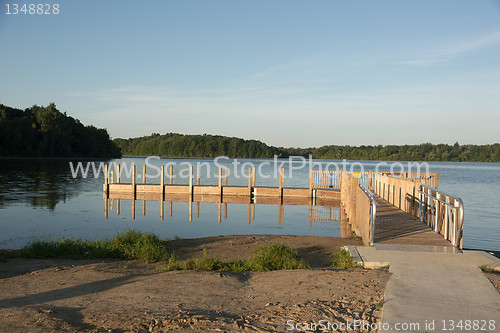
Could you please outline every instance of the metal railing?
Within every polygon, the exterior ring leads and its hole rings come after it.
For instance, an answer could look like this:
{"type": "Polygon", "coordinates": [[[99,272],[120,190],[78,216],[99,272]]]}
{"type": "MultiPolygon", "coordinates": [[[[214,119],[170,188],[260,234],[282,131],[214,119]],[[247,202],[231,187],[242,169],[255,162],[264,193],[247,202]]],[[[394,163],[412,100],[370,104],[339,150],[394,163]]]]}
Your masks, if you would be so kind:
{"type": "Polygon", "coordinates": [[[378,204],[375,197],[374,193],[369,190],[362,182],[358,182],[358,185],[365,194],[370,200],[371,202],[369,216],[369,242],[370,246],[374,246],[374,241],[375,225],[377,209],[378,204]]]}
{"type": "Polygon", "coordinates": [[[311,170],[311,186],[315,188],[340,188],[341,180],[341,171],[331,171],[315,170],[311,170]]]}
{"type": "Polygon", "coordinates": [[[419,210],[420,220],[425,223],[436,232],[442,235],[445,239],[450,241],[452,245],[462,248],[463,229],[464,207],[462,200],[458,198],[443,192],[435,188],[421,184],[419,191],[419,210]]]}
{"type": "Polygon", "coordinates": [[[340,171],[331,170],[333,171],[325,170],[311,170],[311,188],[321,188],[340,189],[341,185],[342,179],[350,175],[358,179],[358,182],[360,182],[366,187],[370,189],[374,189],[375,179],[375,172],[371,171],[352,171],[354,172],[339,170],[340,171]]]}

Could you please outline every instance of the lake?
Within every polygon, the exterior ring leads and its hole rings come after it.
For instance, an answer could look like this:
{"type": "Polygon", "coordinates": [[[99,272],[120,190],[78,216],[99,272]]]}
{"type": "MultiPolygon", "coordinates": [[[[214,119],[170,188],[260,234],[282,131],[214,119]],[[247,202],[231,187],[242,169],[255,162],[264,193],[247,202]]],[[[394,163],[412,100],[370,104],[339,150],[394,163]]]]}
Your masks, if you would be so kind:
{"type": "MultiPolygon", "coordinates": [[[[172,202],[172,216],[169,216],[169,203],[165,202],[165,219],[160,219],[160,202],[146,201],[145,217],[142,213],[142,201],[136,201],[135,219],[132,219],[132,205],[130,200],[120,200],[120,214],[116,214],[116,201],[105,219],[102,186],[104,180],[103,173],[96,179],[90,166],[87,178],[82,178],[81,173],[74,179],[68,160],[0,159],[0,248],[20,248],[35,239],[54,239],[62,237],[93,239],[110,237],[129,228],[157,234],[162,238],[191,238],[222,235],[267,234],[311,235],[341,237],[341,223],[336,217],[309,222],[309,205],[283,205],[283,220],[281,220],[279,205],[266,205],[230,204],[223,206],[220,219],[218,204],[208,203],[192,204],[192,221],[189,223],[189,202],[172,202]]],[[[443,191],[462,198],[465,206],[464,233],[464,247],[500,251],[500,200],[496,192],[500,187],[500,163],[457,163],[429,162],[431,172],[439,172],[439,188],[443,191]]],[[[247,185],[249,180],[240,174],[246,174],[249,165],[256,166],[256,186],[278,186],[278,178],[274,176],[274,162],[285,169],[285,187],[308,187],[308,168],[300,161],[257,159],[237,159],[241,164],[235,165],[232,159],[221,159],[216,163],[229,168],[229,185],[247,185]]],[[[161,183],[155,168],[168,163],[174,164],[175,184],[188,184],[186,163],[202,163],[200,183],[218,185],[218,168],[213,159],[149,159],[147,183],[161,183]]],[[[106,161],[129,165],[134,162],[140,175],[145,158],[124,158],[106,161]]],[[[355,170],[361,166],[366,170],[375,169],[377,162],[369,161],[350,161],[342,166],[348,168],[354,164],[355,170]]],[[[337,163],[342,167],[341,161],[312,160],[322,165],[337,163]]],[[[127,182],[131,179],[123,172],[121,182],[127,182]]],[[[379,171],[389,171],[389,166],[382,166],[379,171]]],[[[143,183],[139,176],[136,182],[143,183]]],[[[337,214],[332,207],[332,216],[337,214]]],[[[82,161],[83,167],[88,161],[82,161]]]]}

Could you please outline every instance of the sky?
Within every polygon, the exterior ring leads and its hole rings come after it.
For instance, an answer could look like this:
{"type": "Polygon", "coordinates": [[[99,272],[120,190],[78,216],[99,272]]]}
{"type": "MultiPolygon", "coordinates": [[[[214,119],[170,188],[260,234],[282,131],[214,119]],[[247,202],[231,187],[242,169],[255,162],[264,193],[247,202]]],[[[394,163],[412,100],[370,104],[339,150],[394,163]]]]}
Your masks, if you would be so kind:
{"type": "Polygon", "coordinates": [[[107,128],[112,138],[125,138],[149,135],[153,133],[214,134],[261,140],[270,145],[289,147],[309,147],[327,145],[373,145],[435,143],[487,144],[500,141],[500,0],[410,0],[406,1],[264,0],[241,1],[227,0],[164,0],[160,1],[86,0],[39,1],[39,3],[58,4],[60,11],[57,15],[6,14],[8,6],[30,2],[0,0],[0,103],[21,109],[54,102],[59,109],[87,124],[107,128]]]}

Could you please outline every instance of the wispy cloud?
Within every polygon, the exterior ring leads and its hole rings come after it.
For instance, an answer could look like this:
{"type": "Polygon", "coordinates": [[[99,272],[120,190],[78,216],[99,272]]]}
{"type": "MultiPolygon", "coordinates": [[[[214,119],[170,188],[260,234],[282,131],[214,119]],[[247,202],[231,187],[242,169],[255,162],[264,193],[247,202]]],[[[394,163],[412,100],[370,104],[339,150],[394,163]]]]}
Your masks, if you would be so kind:
{"type": "Polygon", "coordinates": [[[464,54],[472,52],[486,48],[500,43],[500,31],[492,34],[487,35],[472,41],[468,41],[441,49],[433,52],[427,55],[414,59],[399,62],[400,64],[413,65],[432,65],[450,60],[464,54]]]}

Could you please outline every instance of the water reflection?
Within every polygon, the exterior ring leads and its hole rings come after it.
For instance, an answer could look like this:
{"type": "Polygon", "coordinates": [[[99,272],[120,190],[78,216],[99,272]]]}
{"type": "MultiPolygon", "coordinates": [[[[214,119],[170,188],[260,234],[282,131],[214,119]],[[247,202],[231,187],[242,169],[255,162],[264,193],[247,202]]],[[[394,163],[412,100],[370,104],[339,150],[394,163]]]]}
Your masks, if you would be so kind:
{"type": "MultiPolygon", "coordinates": [[[[248,203],[221,203],[221,224],[218,223],[218,203],[193,202],[193,224],[188,223],[189,203],[173,201],[164,203],[164,223],[159,217],[162,208],[159,202],[145,200],[145,217],[142,216],[142,197],[136,204],[136,220],[130,219],[132,202],[123,200],[118,207],[121,215],[116,215],[117,201],[113,202],[113,210],[108,219],[104,219],[102,192],[103,177],[95,179],[91,170],[88,178],[72,178],[68,160],[0,159],[0,247],[19,248],[35,238],[47,239],[65,237],[89,239],[111,237],[130,228],[155,233],[164,238],[177,236],[188,238],[251,233],[321,235],[337,236],[338,222],[311,220],[311,227],[308,226],[309,205],[283,205],[284,219],[279,225],[279,204],[265,205],[258,202],[250,208],[251,224],[248,225],[248,203]],[[170,210],[175,217],[168,216],[170,210]]],[[[440,172],[439,188],[445,192],[461,197],[465,203],[464,247],[500,250],[500,225],[497,220],[500,215],[500,202],[497,194],[500,183],[500,163],[435,163],[430,163],[432,172],[440,172]]],[[[308,174],[305,170],[294,170],[293,177],[285,179],[286,187],[307,187],[308,174]]],[[[277,186],[278,179],[257,179],[256,185],[277,186]]],[[[134,162],[140,167],[145,162],[144,158],[112,160],[117,163],[134,162]]],[[[246,187],[247,179],[234,179],[230,185],[246,187]]],[[[216,178],[202,179],[201,184],[217,185],[216,178]]],[[[367,170],[375,168],[376,162],[361,162],[367,170]]],[[[171,160],[163,159],[154,165],[163,165],[171,160]]],[[[188,180],[177,178],[176,182],[186,184],[188,180]]],[[[267,160],[250,160],[256,165],[267,160]]],[[[174,160],[179,163],[185,161],[196,162],[196,160],[174,160]]],[[[158,179],[147,180],[152,183],[159,183],[158,179]]],[[[314,161],[323,164],[330,161],[314,161]]]]}
{"type": "MultiPolygon", "coordinates": [[[[313,227],[314,222],[334,221],[339,223],[341,237],[348,238],[353,236],[349,224],[341,214],[340,205],[340,201],[328,199],[313,201],[308,198],[275,198],[271,197],[257,198],[250,200],[246,197],[231,197],[227,196],[223,198],[219,196],[204,195],[194,196],[192,201],[189,195],[177,195],[167,196],[166,200],[161,200],[161,195],[157,195],[151,194],[147,200],[134,200],[133,194],[122,194],[109,197],[104,193],[104,216],[107,220],[111,212],[115,211],[117,216],[120,215],[120,208],[124,203],[131,207],[130,212],[132,221],[136,218],[136,212],[138,204],[141,208],[142,217],[147,215],[147,201],[159,203],[160,208],[159,215],[160,220],[165,220],[165,206],[167,206],[168,212],[168,217],[173,217],[173,203],[187,203],[188,218],[189,222],[193,222],[193,213],[196,219],[200,219],[200,203],[204,203],[208,212],[212,213],[217,206],[217,223],[221,224],[223,220],[228,220],[228,205],[234,205],[240,212],[244,211],[246,205],[246,220],[249,226],[256,217],[256,206],[266,206],[266,212],[270,209],[278,211],[277,225],[281,227],[285,220],[285,206],[300,206],[304,209],[308,208],[308,223],[309,227],[313,227]]],[[[266,220],[268,215],[264,213],[266,220]]],[[[270,220],[266,223],[272,223],[270,220]]],[[[306,219],[303,223],[307,223],[306,219]]]]}
{"type": "Polygon", "coordinates": [[[0,159],[0,208],[4,208],[10,204],[17,203],[25,203],[35,207],[47,208],[53,211],[59,202],[65,202],[69,199],[78,196],[80,192],[88,190],[88,186],[93,187],[97,180],[93,178],[83,179],[77,178],[73,178],[69,167],[68,160],[41,159],[0,159]]]}

